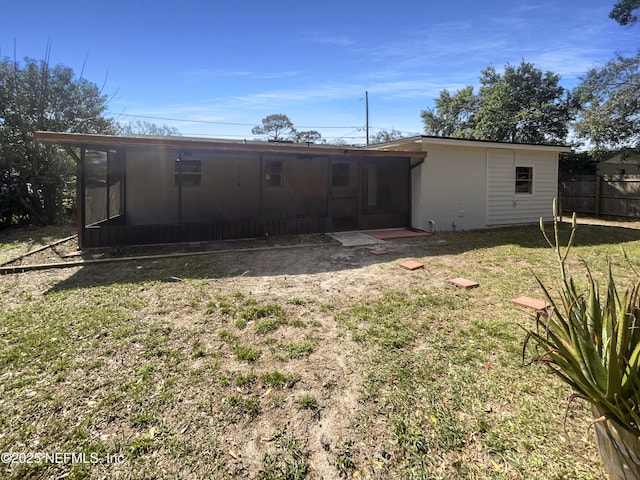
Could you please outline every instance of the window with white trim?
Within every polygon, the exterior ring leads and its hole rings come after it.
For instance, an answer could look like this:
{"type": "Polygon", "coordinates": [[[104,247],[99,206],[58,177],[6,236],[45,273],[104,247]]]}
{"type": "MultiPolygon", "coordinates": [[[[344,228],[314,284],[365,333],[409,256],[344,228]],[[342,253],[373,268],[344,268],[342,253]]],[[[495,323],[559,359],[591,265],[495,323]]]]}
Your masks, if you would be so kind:
{"type": "Polygon", "coordinates": [[[516,166],[515,173],[515,193],[529,194],[533,194],[533,167],[516,166]]]}

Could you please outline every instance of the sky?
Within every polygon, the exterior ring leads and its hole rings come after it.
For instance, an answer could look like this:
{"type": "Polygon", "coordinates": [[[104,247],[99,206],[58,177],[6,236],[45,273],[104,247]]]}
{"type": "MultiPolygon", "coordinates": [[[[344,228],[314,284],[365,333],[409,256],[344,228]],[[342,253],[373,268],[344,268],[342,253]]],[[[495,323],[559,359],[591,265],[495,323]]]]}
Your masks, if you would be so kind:
{"type": "Polygon", "coordinates": [[[370,136],[381,130],[399,130],[403,135],[424,134],[421,111],[432,107],[441,90],[456,91],[470,84],[477,88],[480,71],[490,65],[501,71],[506,63],[532,62],[539,69],[560,74],[562,86],[572,89],[589,69],[603,65],[617,53],[633,56],[640,47],[640,25],[622,27],[607,16],[617,0],[497,0],[481,1],[459,0],[334,1],[174,0],[42,1],[21,2],[0,0],[0,56],[43,59],[49,44],[51,65],[63,64],[100,86],[109,99],[108,114],[121,122],[139,120],[176,127],[182,135],[237,139],[256,139],[250,130],[269,114],[287,114],[298,130],[318,130],[329,143],[365,144],[366,95],[368,91],[370,136]]]}

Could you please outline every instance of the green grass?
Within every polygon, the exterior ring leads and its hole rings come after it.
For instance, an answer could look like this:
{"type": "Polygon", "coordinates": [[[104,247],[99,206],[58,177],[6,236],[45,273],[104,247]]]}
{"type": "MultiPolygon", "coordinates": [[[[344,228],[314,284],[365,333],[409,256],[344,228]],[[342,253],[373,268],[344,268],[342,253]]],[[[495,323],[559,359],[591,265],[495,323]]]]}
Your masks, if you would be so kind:
{"type": "MultiPolygon", "coordinates": [[[[480,232],[459,232],[412,240],[408,256],[427,252],[424,271],[409,273],[397,268],[396,259],[377,259],[381,282],[386,275],[392,288],[351,293],[313,289],[294,275],[286,277],[292,293],[279,296],[256,291],[273,279],[267,276],[245,285],[248,277],[227,278],[229,272],[241,270],[237,255],[166,261],[0,277],[0,452],[93,452],[124,457],[123,463],[99,466],[78,464],[0,464],[0,477],[9,479],[34,478],[238,478],[278,479],[329,478],[470,479],[603,479],[586,406],[574,401],[564,415],[569,391],[540,365],[522,364],[523,328],[532,321],[529,312],[513,308],[510,300],[519,295],[540,296],[532,270],[548,285],[558,272],[536,229],[521,227],[480,232]],[[462,276],[480,281],[481,287],[466,292],[446,284],[447,277],[462,276]]],[[[618,246],[622,245],[636,267],[640,264],[640,231],[586,226],[580,228],[571,268],[580,268],[579,256],[589,263],[596,277],[602,279],[608,258],[621,282],[635,278],[618,246]]],[[[5,252],[26,251],[30,245],[12,241],[5,252]]],[[[349,272],[337,267],[328,274],[349,279],[349,272]]]]}
{"type": "Polygon", "coordinates": [[[313,410],[317,409],[318,405],[318,401],[313,395],[306,394],[301,397],[296,402],[298,409],[303,410],[305,409],[309,410],[313,410]]]}

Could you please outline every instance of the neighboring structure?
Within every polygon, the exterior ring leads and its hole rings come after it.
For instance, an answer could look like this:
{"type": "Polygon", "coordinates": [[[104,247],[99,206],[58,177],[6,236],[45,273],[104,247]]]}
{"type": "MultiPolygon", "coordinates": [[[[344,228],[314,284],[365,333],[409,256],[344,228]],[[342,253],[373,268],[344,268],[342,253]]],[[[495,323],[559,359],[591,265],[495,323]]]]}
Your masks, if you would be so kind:
{"type": "Polygon", "coordinates": [[[597,175],[603,176],[640,175],[640,151],[636,149],[624,149],[605,153],[602,157],[598,159],[597,166],[597,175]]]}
{"type": "Polygon", "coordinates": [[[81,248],[125,245],[200,241],[280,235],[410,226],[410,167],[426,154],[419,152],[395,152],[301,144],[233,141],[178,137],[118,136],[38,132],[33,135],[36,141],[61,145],[76,159],[79,244],[81,248]]]}
{"type": "Polygon", "coordinates": [[[425,152],[425,161],[411,165],[411,226],[416,229],[429,230],[473,229],[509,225],[537,223],[541,216],[548,218],[551,213],[552,201],[557,196],[558,174],[558,153],[570,151],[570,147],[481,141],[425,136],[418,136],[368,147],[373,149],[419,151],[425,152]]]}

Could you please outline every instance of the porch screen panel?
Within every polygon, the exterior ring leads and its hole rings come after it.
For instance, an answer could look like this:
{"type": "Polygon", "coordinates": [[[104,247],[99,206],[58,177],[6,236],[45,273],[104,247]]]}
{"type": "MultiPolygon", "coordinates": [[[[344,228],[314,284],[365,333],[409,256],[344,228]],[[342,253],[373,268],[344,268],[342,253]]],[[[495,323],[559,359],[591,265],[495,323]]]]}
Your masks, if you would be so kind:
{"type": "Polygon", "coordinates": [[[107,215],[109,219],[117,218],[123,214],[124,165],[124,157],[120,152],[113,150],[108,152],[107,179],[109,201],[107,215]]]}
{"type": "Polygon", "coordinates": [[[107,179],[108,152],[104,151],[87,150],[85,154],[85,225],[91,225],[106,220],[108,216],[107,179]]]}

